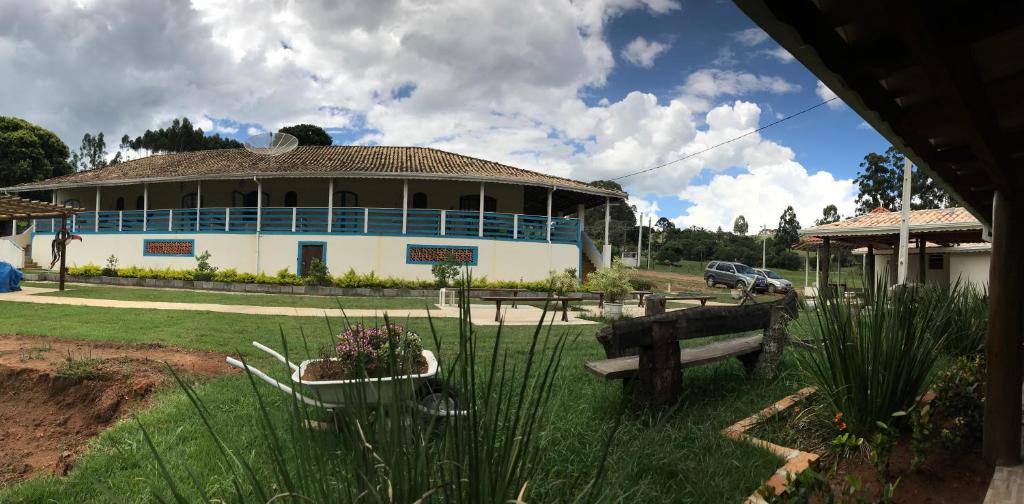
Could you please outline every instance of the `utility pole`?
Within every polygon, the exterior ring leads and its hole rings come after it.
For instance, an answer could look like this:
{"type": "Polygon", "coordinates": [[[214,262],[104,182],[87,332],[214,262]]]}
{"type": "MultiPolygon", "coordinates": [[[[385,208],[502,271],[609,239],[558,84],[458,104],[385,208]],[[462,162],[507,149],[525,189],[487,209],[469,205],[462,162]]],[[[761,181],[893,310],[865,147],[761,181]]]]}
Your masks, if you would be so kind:
{"type": "Polygon", "coordinates": [[[912,167],[911,160],[905,156],[904,163],[902,200],[901,205],[901,213],[898,261],[898,269],[897,282],[902,285],[906,284],[907,279],[909,256],[908,245],[909,247],[909,223],[911,200],[911,193],[912,167]]]}
{"type": "MultiPolygon", "coordinates": [[[[651,251],[652,235],[649,233],[648,246],[647,269],[651,269],[651,258],[652,256],[651,251]]],[[[653,233],[652,222],[652,218],[650,215],[648,218],[648,229],[652,230],[653,233]]]]}
{"type": "Polygon", "coordinates": [[[762,269],[766,269],[766,242],[768,237],[766,225],[763,225],[761,235],[762,233],[762,269]]]}
{"type": "Polygon", "coordinates": [[[636,267],[639,269],[641,266],[642,239],[643,225],[642,226],[643,218],[643,214],[641,211],[640,216],[638,223],[638,242],[636,258],[636,267]]]}

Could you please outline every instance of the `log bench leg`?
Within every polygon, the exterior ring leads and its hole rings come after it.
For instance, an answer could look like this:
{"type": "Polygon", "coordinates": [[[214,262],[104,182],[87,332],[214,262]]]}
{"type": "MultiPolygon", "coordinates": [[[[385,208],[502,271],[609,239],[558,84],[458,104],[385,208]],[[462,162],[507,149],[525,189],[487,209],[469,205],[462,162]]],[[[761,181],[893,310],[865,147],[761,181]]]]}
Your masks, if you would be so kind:
{"type": "Polygon", "coordinates": [[[568,302],[567,300],[563,300],[561,301],[562,307],[562,315],[561,320],[564,322],[568,322],[567,312],[568,306],[568,302]]]}
{"type": "Polygon", "coordinates": [[[497,299],[496,304],[496,309],[495,322],[500,322],[501,318],[501,307],[502,301],[497,299]]]}
{"type": "Polygon", "coordinates": [[[636,380],[630,387],[631,401],[635,409],[658,409],[670,407],[678,401],[681,393],[681,376],[680,347],[674,333],[674,324],[670,322],[656,323],[652,331],[652,345],[640,348],[639,355],[639,366],[636,380]]]}

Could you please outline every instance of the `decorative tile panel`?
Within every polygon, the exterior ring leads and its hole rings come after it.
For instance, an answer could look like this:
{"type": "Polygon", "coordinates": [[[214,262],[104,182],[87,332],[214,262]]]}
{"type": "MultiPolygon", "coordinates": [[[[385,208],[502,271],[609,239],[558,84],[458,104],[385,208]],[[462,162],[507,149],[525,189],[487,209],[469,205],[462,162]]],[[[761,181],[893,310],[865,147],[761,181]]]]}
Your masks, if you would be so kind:
{"type": "Polygon", "coordinates": [[[148,239],[144,241],[144,256],[163,256],[186,257],[194,257],[194,240],[154,240],[148,239]]]}
{"type": "Polygon", "coordinates": [[[472,246],[425,245],[408,244],[406,258],[408,264],[435,264],[443,262],[450,258],[459,263],[474,266],[478,264],[478,247],[472,246]]]}

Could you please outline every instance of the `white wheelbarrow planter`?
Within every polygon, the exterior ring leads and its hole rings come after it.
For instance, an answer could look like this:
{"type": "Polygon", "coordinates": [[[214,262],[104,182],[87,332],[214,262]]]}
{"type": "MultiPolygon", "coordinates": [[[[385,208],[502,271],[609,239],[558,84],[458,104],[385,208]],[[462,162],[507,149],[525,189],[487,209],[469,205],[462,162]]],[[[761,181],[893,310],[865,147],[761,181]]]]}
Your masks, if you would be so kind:
{"type": "Polygon", "coordinates": [[[297,365],[289,361],[278,352],[257,342],[253,342],[254,346],[289,366],[292,371],[291,382],[304,388],[305,393],[295,390],[288,384],[280,382],[262,371],[231,357],[225,358],[228,364],[240,369],[248,369],[252,374],[289,395],[293,395],[308,405],[333,410],[344,408],[345,398],[358,397],[368,405],[389,404],[399,397],[409,398],[422,413],[436,417],[462,416],[466,412],[456,410],[457,392],[437,379],[438,363],[433,353],[423,349],[422,354],[427,364],[427,370],[419,374],[358,379],[313,381],[303,380],[302,376],[309,365],[321,359],[306,360],[297,365]],[[400,391],[398,387],[407,387],[406,391],[400,391]]]}

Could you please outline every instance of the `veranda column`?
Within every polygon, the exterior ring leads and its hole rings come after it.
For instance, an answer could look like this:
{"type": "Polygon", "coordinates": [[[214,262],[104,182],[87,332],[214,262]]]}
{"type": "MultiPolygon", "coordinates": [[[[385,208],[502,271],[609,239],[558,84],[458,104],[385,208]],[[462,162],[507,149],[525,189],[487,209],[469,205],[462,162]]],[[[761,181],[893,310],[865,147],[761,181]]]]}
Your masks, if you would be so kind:
{"type": "Polygon", "coordinates": [[[100,201],[100,197],[101,189],[97,185],[95,195],[95,214],[94,231],[97,232],[99,231],[99,221],[100,201]]]}
{"type": "Polygon", "coordinates": [[[552,202],[553,188],[549,188],[547,194],[547,223],[546,227],[547,231],[546,238],[549,243],[551,242],[552,211],[552,202]]]}
{"type": "Polygon", "coordinates": [[[333,206],[334,184],[334,179],[330,177],[329,182],[328,207],[327,210],[327,232],[330,233],[332,232],[333,219],[333,206]]]}
{"type": "Polygon", "coordinates": [[[809,250],[805,250],[805,288],[809,286],[809,250]]]}
{"type": "Polygon", "coordinates": [[[1020,200],[1010,198],[1001,190],[995,192],[992,225],[992,240],[989,285],[989,313],[985,348],[987,363],[986,397],[984,402],[983,451],[984,459],[994,465],[1015,465],[1020,463],[1021,436],[1022,330],[1022,302],[1019,290],[1024,274],[1020,258],[1024,252],[1024,226],[1019,218],[1020,200]]]}
{"type": "Polygon", "coordinates": [[[408,179],[403,179],[402,219],[402,233],[404,236],[407,232],[408,202],[408,179]]]}
{"type": "Polygon", "coordinates": [[[821,246],[819,245],[816,250],[816,272],[815,279],[816,277],[815,285],[816,289],[820,289],[821,284],[820,281],[820,266],[821,250],[821,246]]]}
{"type": "Polygon", "coordinates": [[[636,267],[640,269],[640,265],[642,253],[642,245],[643,223],[643,214],[641,211],[638,226],[638,241],[636,259],[636,267]]]}
{"type": "Polygon", "coordinates": [[[149,207],[148,188],[148,184],[143,184],[143,231],[148,231],[148,211],[149,207]]]}
{"type": "Polygon", "coordinates": [[[602,254],[603,264],[604,267],[610,267],[612,260],[612,247],[610,241],[609,225],[610,223],[610,197],[606,197],[605,208],[604,227],[603,242],[604,242],[602,254]]]}
{"type": "Polygon", "coordinates": [[[200,219],[201,207],[202,189],[202,185],[201,180],[197,182],[196,213],[196,220],[195,229],[197,232],[200,231],[200,219]]]}
{"type": "Polygon", "coordinates": [[[262,188],[262,180],[257,180],[257,209],[256,230],[257,234],[261,232],[262,216],[262,197],[263,193],[262,188]]]}
{"type": "Polygon", "coordinates": [[[870,243],[867,247],[867,252],[865,256],[865,287],[868,293],[873,293],[876,281],[875,276],[875,258],[873,246],[870,243]]]}
{"type": "Polygon", "coordinates": [[[484,184],[483,182],[480,183],[479,200],[479,219],[478,236],[483,238],[484,232],[484,222],[485,200],[485,191],[484,184]]]}

